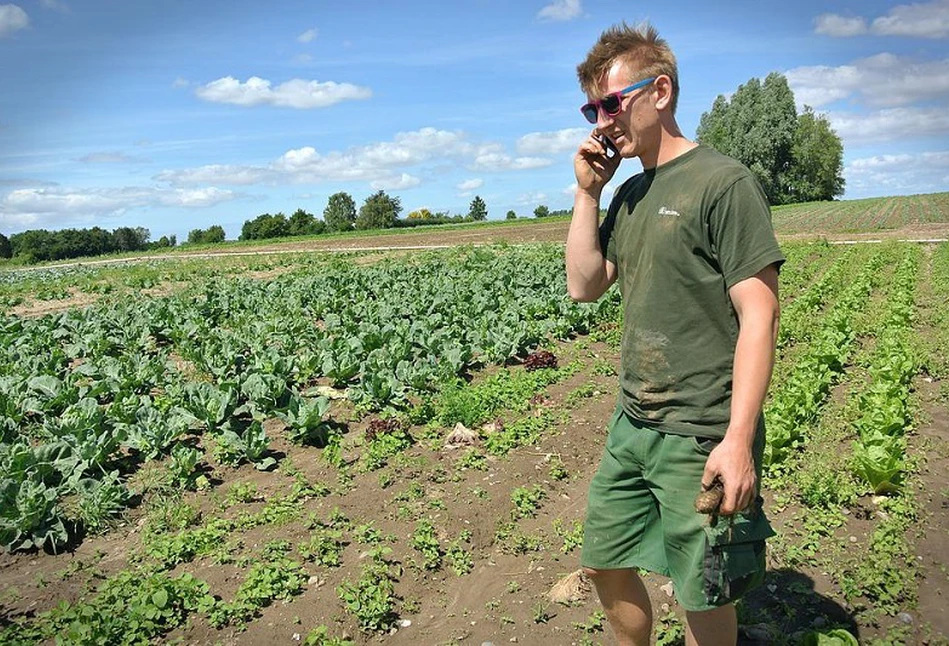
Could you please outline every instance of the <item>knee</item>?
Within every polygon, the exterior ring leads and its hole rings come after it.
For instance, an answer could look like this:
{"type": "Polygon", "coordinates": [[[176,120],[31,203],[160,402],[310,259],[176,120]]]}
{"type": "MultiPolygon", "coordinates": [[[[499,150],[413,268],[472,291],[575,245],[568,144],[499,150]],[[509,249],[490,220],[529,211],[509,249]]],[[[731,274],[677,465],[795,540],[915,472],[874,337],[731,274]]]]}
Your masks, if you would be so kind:
{"type": "Polygon", "coordinates": [[[583,575],[588,579],[596,583],[609,581],[616,578],[623,579],[629,576],[628,570],[610,569],[598,569],[583,566],[581,569],[583,575]]]}
{"type": "Polygon", "coordinates": [[[587,578],[591,580],[595,580],[602,577],[605,571],[587,567],[583,566],[581,569],[582,574],[587,578]]]}

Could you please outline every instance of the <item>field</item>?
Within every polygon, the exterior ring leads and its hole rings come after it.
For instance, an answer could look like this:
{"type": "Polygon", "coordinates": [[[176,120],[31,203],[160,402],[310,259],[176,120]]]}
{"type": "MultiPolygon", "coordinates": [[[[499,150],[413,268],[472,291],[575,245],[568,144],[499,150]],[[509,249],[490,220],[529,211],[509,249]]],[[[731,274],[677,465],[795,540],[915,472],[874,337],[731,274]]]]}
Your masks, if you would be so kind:
{"type": "MultiPolygon", "coordinates": [[[[320,241],[230,249],[254,254],[148,260],[119,266],[89,264],[0,274],[0,535],[0,644],[54,642],[94,644],[181,640],[186,643],[581,644],[612,643],[596,598],[573,576],[560,603],[550,598],[551,588],[576,571],[587,485],[596,469],[615,398],[621,320],[615,291],[596,304],[574,304],[566,298],[562,259],[563,221],[335,240],[336,253],[312,253],[320,241]],[[465,244],[439,250],[353,251],[353,247],[412,247],[433,241],[465,244]]],[[[825,239],[891,230],[896,238],[949,229],[947,194],[882,199],[859,210],[850,203],[798,206],[774,214],[785,252],[778,362],[766,408],[768,439],[764,493],[777,535],[770,543],[768,580],[739,606],[742,644],[797,644],[844,628],[865,644],[947,644],[949,445],[949,243],[829,244],[825,239]],[[820,236],[796,239],[807,221],[820,236]]],[[[683,643],[682,613],[665,578],[648,575],[658,645],[683,643]]]]}

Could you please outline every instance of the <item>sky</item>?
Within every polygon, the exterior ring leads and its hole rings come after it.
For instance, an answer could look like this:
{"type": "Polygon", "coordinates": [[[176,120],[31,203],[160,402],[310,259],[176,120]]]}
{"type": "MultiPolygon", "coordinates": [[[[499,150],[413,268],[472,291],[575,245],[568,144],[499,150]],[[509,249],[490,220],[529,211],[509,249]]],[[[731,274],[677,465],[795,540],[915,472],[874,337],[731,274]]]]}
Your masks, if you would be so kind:
{"type": "MultiPolygon", "coordinates": [[[[229,238],[237,238],[243,222],[264,213],[291,213],[300,208],[321,217],[330,195],[347,191],[358,205],[380,189],[401,200],[404,215],[419,208],[465,215],[476,194],[486,201],[489,219],[503,219],[509,210],[528,218],[541,203],[552,210],[571,208],[575,183],[571,156],[590,129],[577,109],[586,99],[576,83],[576,68],[603,30],[619,22],[653,24],[677,54],[681,89],[677,117],[685,136],[693,137],[700,118],[718,95],[729,95],[750,79],[776,71],[786,75],[800,110],[805,103],[826,116],[844,144],[845,199],[949,191],[949,0],[903,4],[873,0],[833,0],[634,3],[591,0],[415,0],[358,2],[222,0],[141,2],[123,0],[0,0],[0,234],[32,229],[146,227],[154,240],[169,234],[183,241],[190,230],[222,224],[229,238]]],[[[637,160],[625,160],[614,183],[640,170],[637,160]]]]}

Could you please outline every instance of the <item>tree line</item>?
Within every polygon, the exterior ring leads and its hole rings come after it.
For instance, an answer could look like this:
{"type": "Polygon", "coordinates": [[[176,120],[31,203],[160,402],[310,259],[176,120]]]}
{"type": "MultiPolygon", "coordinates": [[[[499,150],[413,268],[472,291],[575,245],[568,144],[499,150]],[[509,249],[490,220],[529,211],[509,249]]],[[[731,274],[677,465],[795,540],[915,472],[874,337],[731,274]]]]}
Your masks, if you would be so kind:
{"type": "Polygon", "coordinates": [[[479,196],[475,196],[466,215],[453,215],[446,212],[432,212],[425,207],[411,212],[404,218],[399,217],[403,209],[400,198],[388,195],[383,189],[366,198],[358,210],[352,196],[344,191],[331,195],[320,219],[302,209],[298,209],[288,218],[282,213],[273,214],[265,213],[244,222],[239,240],[256,240],[305,235],[315,235],[356,230],[403,228],[440,224],[483,221],[487,219],[488,212],[486,202],[479,196]]]}
{"type": "Polygon", "coordinates": [[[176,236],[162,236],[158,241],[150,242],[150,231],[142,227],[120,227],[110,231],[97,227],[88,229],[70,229],[51,231],[43,229],[26,231],[12,235],[8,238],[0,233],[0,258],[16,258],[27,263],[61,260],[114,253],[151,250],[176,246],[176,236]]]}

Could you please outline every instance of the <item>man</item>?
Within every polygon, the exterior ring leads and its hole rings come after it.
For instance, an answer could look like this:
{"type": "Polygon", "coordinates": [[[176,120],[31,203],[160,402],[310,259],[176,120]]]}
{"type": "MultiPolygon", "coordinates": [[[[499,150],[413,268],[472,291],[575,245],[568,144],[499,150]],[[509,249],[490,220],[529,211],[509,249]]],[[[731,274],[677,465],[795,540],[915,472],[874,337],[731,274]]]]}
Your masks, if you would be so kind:
{"type": "Polygon", "coordinates": [[[658,572],[671,577],[677,599],[687,612],[687,644],[736,644],[738,630],[733,601],[764,578],[764,539],[774,534],[761,509],[758,485],[765,430],[761,410],[772,369],[779,316],[777,274],[784,259],[774,237],[767,200],[753,175],[738,162],[684,138],[674,118],[679,86],[675,56],[651,26],[629,27],[625,23],[606,30],[578,69],[579,82],[591,101],[581,111],[595,127],[579,147],[574,160],[578,188],[566,248],[568,290],[574,300],[595,301],[617,280],[625,306],[619,397],[601,464],[590,488],[581,563],[592,580],[619,644],[649,644],[652,624],[651,604],[636,568],[658,572]],[[624,159],[639,157],[645,171],[628,179],[616,191],[602,225],[598,222],[601,193],[624,159]],[[695,495],[717,483],[725,488],[718,514],[706,515],[695,512],[695,495]]]}

